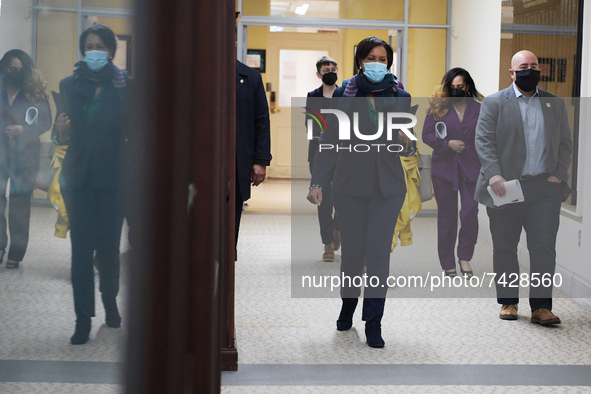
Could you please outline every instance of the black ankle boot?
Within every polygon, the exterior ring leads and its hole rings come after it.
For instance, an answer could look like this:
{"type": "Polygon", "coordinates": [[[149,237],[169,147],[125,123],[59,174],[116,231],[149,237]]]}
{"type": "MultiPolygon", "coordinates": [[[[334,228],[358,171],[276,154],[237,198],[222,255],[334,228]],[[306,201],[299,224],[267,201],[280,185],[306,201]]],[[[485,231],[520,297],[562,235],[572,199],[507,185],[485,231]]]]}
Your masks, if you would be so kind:
{"type": "Polygon", "coordinates": [[[375,348],[384,348],[385,343],[381,335],[381,325],[380,321],[374,321],[367,321],[365,327],[365,332],[368,346],[375,348]]]}
{"type": "Polygon", "coordinates": [[[71,344],[75,345],[79,345],[84,344],[89,341],[89,336],[91,329],[91,318],[78,318],[76,321],[75,332],[71,338],[71,344]]]}
{"type": "Polygon", "coordinates": [[[118,309],[115,297],[106,297],[102,294],[102,300],[104,305],[106,316],[105,322],[108,327],[115,328],[119,328],[121,325],[121,318],[118,309]]]}
{"type": "Polygon", "coordinates": [[[345,331],[351,328],[353,323],[352,320],[356,307],[358,303],[358,298],[343,298],[342,301],[343,301],[341,311],[338,319],[336,323],[338,331],[345,331]]]}

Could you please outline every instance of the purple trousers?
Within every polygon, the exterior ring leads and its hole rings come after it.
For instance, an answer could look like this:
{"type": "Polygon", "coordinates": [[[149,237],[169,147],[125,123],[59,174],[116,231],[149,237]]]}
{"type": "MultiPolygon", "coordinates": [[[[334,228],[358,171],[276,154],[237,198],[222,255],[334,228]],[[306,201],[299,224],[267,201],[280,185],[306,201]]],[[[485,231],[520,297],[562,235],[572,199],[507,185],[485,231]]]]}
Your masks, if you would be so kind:
{"type": "Polygon", "coordinates": [[[454,190],[453,183],[436,177],[432,177],[434,194],[438,207],[437,225],[438,229],[438,253],[441,266],[444,270],[456,268],[456,261],[454,250],[458,240],[457,257],[462,260],[471,261],[477,240],[478,234],[478,204],[474,198],[476,183],[465,181],[460,173],[458,185],[458,190],[454,190]],[[458,191],[460,196],[461,206],[459,214],[461,227],[458,234],[458,191]]]}

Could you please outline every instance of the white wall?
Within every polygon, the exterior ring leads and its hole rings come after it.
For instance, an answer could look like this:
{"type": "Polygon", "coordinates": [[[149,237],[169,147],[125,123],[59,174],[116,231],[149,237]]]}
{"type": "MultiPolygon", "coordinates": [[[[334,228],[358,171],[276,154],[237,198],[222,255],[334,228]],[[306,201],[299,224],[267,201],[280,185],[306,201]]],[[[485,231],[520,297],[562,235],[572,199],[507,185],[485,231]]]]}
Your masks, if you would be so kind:
{"type": "Polygon", "coordinates": [[[472,76],[479,91],[485,96],[498,91],[500,50],[501,1],[479,0],[453,0],[451,25],[453,26],[451,44],[450,68],[457,67],[465,68],[472,76]]]}
{"type": "Polygon", "coordinates": [[[591,221],[585,220],[584,213],[591,213],[591,191],[588,186],[585,190],[585,185],[591,185],[591,160],[585,160],[585,156],[591,155],[591,146],[588,142],[587,131],[591,125],[591,74],[590,70],[591,64],[590,58],[591,54],[591,7],[584,7],[584,22],[582,65],[581,104],[581,112],[579,133],[578,184],[578,201],[575,216],[562,216],[557,245],[557,263],[571,274],[571,284],[573,296],[591,298],[591,264],[589,263],[591,254],[591,221]]]}
{"type": "Polygon", "coordinates": [[[32,19],[31,14],[32,0],[2,0],[2,13],[0,17],[0,56],[11,49],[20,49],[31,55],[32,43],[32,19]]]}

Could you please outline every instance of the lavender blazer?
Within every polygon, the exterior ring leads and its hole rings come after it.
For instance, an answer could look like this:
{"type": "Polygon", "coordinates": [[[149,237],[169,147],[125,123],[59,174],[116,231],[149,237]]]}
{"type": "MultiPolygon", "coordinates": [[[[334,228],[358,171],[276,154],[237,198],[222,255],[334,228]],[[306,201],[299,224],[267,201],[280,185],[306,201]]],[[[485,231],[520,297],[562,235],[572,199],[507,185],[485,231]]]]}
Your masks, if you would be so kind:
{"type": "Polygon", "coordinates": [[[432,176],[454,183],[454,190],[458,190],[459,174],[461,173],[464,180],[471,182],[477,181],[481,166],[475,147],[475,129],[478,121],[480,110],[480,103],[474,100],[468,98],[463,120],[461,123],[453,107],[448,111],[441,121],[445,122],[447,129],[447,136],[445,140],[438,139],[435,135],[435,125],[437,122],[432,115],[427,115],[425,120],[422,134],[422,138],[425,143],[433,149],[432,158],[432,176]],[[457,153],[448,147],[448,140],[462,140],[466,145],[465,150],[461,153],[457,153]]]}

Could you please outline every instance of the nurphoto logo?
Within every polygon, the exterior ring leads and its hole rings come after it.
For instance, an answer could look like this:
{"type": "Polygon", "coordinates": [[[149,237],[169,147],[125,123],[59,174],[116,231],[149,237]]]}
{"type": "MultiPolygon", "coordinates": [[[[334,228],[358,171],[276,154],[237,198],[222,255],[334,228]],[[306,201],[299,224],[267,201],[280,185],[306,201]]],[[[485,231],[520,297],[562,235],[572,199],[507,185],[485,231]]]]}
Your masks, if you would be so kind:
{"type": "MultiPolygon", "coordinates": [[[[375,134],[362,134],[359,130],[359,116],[358,112],[353,112],[353,132],[356,138],[363,141],[375,141],[381,138],[385,130],[387,140],[392,142],[394,131],[400,130],[412,141],[417,141],[417,139],[410,130],[417,124],[417,118],[413,114],[401,112],[378,113],[378,128],[375,134]],[[384,127],[384,116],[386,116],[386,127],[384,127]],[[410,121],[403,123],[398,123],[405,119],[410,121]]],[[[340,110],[334,109],[321,109],[320,112],[307,108],[305,114],[309,116],[306,123],[307,131],[307,137],[309,140],[313,139],[313,122],[315,121],[320,128],[321,132],[328,131],[328,124],[322,114],[331,114],[337,117],[339,128],[339,141],[351,141],[351,121],[348,114],[340,110]]],[[[400,152],[404,150],[403,146],[399,144],[360,144],[343,146],[321,143],[319,146],[319,151],[326,150],[336,149],[337,152],[341,150],[360,152],[369,152],[374,146],[379,153],[381,147],[386,148],[388,152],[400,152]]]]}

